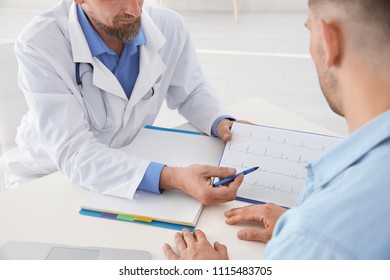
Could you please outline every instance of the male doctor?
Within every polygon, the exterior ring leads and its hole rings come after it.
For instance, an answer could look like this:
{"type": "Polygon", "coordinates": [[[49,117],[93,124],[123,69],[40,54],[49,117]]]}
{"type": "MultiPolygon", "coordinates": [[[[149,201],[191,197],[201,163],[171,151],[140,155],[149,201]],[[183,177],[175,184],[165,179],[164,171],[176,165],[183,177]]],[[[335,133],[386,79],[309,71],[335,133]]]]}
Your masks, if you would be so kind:
{"type": "Polygon", "coordinates": [[[214,189],[209,181],[211,177],[228,177],[234,175],[235,169],[197,165],[181,168],[168,167],[161,163],[151,162],[124,152],[121,148],[129,144],[142,127],[153,123],[165,99],[170,109],[175,109],[202,132],[220,137],[225,142],[231,138],[230,128],[232,121],[210,87],[203,74],[190,39],[189,33],[181,18],[175,12],[163,7],[144,4],[144,0],[63,0],[57,6],[34,18],[17,39],[15,50],[19,65],[19,83],[29,106],[29,112],[23,117],[16,139],[18,147],[5,154],[1,163],[4,169],[13,175],[12,185],[16,185],[58,171],[62,172],[74,182],[101,193],[131,199],[137,189],[158,193],[164,189],[179,189],[205,204],[218,203],[234,199],[243,176],[226,186],[214,189]]]}

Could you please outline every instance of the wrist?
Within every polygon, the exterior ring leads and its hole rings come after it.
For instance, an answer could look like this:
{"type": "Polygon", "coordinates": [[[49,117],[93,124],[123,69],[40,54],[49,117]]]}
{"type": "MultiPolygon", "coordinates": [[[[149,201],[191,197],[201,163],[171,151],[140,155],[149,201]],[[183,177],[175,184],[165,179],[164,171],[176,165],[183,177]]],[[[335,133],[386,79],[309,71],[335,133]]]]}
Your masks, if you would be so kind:
{"type": "Polygon", "coordinates": [[[229,115],[224,115],[219,117],[214,121],[214,122],[212,126],[211,133],[211,135],[213,135],[217,137],[221,137],[218,134],[217,128],[221,121],[226,120],[233,121],[237,120],[229,115]]]}
{"type": "Polygon", "coordinates": [[[171,167],[165,166],[162,170],[159,183],[159,188],[162,189],[166,190],[171,189],[178,189],[176,182],[176,178],[175,173],[176,175],[178,167],[171,167]]]}

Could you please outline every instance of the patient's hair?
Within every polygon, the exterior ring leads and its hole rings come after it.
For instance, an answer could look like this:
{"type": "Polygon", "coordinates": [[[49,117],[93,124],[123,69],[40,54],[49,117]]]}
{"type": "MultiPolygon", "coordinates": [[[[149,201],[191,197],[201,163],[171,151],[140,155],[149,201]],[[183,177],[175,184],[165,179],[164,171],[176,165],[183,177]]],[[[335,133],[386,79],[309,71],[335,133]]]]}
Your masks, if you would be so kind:
{"type": "Polygon", "coordinates": [[[376,51],[380,50],[385,52],[388,54],[390,46],[390,0],[309,0],[309,6],[315,18],[316,17],[321,17],[325,15],[336,20],[341,21],[347,33],[346,35],[358,46],[362,48],[369,48],[369,50],[376,51]]]}

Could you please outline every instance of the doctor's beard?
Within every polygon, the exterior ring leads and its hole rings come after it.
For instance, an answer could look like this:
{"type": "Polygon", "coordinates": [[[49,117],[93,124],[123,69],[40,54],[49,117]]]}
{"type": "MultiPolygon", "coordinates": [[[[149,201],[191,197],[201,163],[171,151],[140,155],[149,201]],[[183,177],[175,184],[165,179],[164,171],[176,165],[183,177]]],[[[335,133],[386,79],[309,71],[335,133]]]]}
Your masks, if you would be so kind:
{"type": "Polygon", "coordinates": [[[121,24],[118,22],[125,20],[131,20],[134,18],[130,16],[117,16],[116,18],[115,16],[113,23],[113,27],[112,27],[105,25],[99,21],[97,19],[93,18],[94,23],[105,32],[112,37],[113,37],[125,44],[133,40],[138,34],[140,30],[141,26],[141,17],[138,17],[135,21],[130,24],[121,24]]]}

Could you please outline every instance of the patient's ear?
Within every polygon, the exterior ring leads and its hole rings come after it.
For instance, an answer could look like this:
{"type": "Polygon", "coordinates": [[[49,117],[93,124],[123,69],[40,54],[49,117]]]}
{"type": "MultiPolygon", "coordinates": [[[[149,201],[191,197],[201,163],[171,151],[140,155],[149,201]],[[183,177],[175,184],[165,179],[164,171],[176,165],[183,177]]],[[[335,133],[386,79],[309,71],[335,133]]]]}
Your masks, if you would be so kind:
{"type": "Polygon", "coordinates": [[[338,64],[341,54],[342,42],[342,38],[339,26],[336,22],[327,22],[324,20],[320,20],[319,25],[320,23],[320,30],[322,38],[324,53],[325,51],[325,66],[330,68],[338,64]]]}

